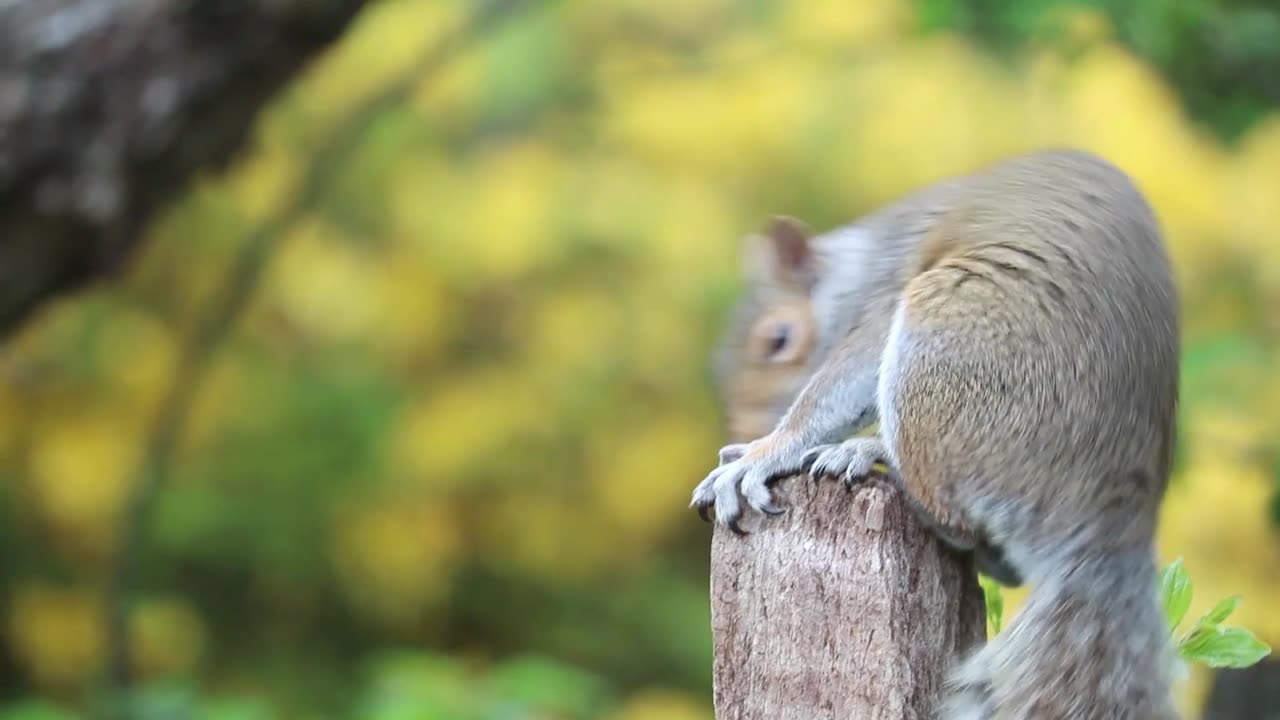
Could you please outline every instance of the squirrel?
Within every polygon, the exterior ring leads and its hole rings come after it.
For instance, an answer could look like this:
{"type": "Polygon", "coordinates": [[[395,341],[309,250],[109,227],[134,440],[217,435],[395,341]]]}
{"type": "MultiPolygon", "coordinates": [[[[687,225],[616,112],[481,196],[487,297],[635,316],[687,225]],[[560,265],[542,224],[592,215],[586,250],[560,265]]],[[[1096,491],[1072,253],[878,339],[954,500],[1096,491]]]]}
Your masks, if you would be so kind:
{"type": "Polygon", "coordinates": [[[841,479],[850,486],[871,476],[878,462],[923,523],[954,549],[973,555],[977,568],[1004,585],[1031,585],[1023,607],[1007,628],[951,671],[939,713],[948,719],[1178,719],[1171,691],[1172,651],[1159,600],[1154,531],[1171,468],[1179,387],[1180,319],[1178,292],[1158,222],[1143,194],[1122,170],[1092,152],[1045,148],[926,186],[841,228],[817,235],[795,218],[776,217],[746,244],[746,293],[713,361],[734,442],[720,450],[719,465],[694,489],[691,506],[740,535],[744,510],[779,515],[770,490],[776,481],[798,474],[841,479]],[[878,434],[853,438],[878,420],[878,434]]]}

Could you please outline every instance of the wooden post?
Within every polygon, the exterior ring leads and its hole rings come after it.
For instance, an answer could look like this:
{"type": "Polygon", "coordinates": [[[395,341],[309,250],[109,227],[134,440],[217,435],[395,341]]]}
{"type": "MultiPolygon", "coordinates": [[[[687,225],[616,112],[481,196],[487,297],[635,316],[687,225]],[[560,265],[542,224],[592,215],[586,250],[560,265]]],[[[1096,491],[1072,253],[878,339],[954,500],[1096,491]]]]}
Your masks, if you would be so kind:
{"type": "Polygon", "coordinates": [[[914,519],[897,490],[875,481],[848,492],[838,481],[816,484],[799,478],[781,483],[777,494],[790,508],[784,516],[747,520],[748,537],[740,537],[718,526],[712,541],[711,604],[714,651],[714,699],[716,720],[922,720],[934,718],[946,673],[960,655],[985,641],[985,613],[982,593],[970,560],[945,548],[914,519]]]}

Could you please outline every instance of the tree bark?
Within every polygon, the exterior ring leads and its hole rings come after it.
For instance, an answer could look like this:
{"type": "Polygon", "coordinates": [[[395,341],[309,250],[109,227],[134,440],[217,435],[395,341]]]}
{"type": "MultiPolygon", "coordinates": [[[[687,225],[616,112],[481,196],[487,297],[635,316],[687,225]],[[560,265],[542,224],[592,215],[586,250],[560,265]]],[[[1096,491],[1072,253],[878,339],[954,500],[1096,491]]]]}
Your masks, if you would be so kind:
{"type": "Polygon", "coordinates": [[[340,36],[365,0],[9,0],[0,2],[0,338],[11,330],[46,298],[81,286],[118,268],[138,244],[148,218],[177,195],[197,172],[225,164],[243,144],[259,109],[315,54],[340,36]]]}
{"type": "Polygon", "coordinates": [[[814,483],[797,479],[780,484],[778,495],[791,507],[784,516],[753,520],[746,538],[717,527],[712,541],[711,602],[714,650],[714,697],[716,720],[898,720],[933,718],[948,669],[965,653],[985,641],[985,612],[982,592],[970,559],[948,550],[915,520],[898,491],[877,481],[848,492],[837,482],[814,483]]]}

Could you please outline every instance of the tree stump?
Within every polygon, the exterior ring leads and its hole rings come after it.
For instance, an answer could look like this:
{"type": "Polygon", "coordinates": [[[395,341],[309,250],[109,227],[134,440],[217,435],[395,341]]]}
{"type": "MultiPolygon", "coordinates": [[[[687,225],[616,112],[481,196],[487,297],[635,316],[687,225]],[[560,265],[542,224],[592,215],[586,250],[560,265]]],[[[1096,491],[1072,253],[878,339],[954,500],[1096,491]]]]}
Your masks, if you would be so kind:
{"type": "Polygon", "coordinates": [[[838,482],[795,479],[779,484],[778,497],[790,508],[784,516],[747,519],[745,538],[717,526],[712,541],[711,604],[714,651],[714,699],[716,720],[901,720],[934,718],[948,670],[965,654],[985,641],[984,599],[971,558],[950,551],[915,519],[897,489],[875,481],[849,492],[838,482]]]}

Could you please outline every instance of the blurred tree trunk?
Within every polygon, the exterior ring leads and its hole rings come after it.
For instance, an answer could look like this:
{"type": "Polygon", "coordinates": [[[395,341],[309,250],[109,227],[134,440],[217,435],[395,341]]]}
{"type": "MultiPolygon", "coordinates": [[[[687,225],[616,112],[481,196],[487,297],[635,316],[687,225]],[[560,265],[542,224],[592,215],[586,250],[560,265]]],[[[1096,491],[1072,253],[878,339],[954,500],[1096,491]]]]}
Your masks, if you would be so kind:
{"type": "Polygon", "coordinates": [[[137,246],[148,219],[178,194],[197,172],[222,166],[243,145],[259,108],[315,55],[341,35],[364,0],[11,0],[0,3],[0,338],[9,333],[44,300],[115,271],[137,246]]]}
{"type": "Polygon", "coordinates": [[[915,520],[897,491],[875,482],[848,493],[839,483],[795,480],[778,486],[792,509],[784,515],[759,522],[742,539],[717,527],[712,544],[712,617],[714,652],[714,699],[717,720],[818,720],[844,718],[896,720],[933,718],[946,673],[962,653],[985,640],[985,605],[972,562],[948,550],[915,520]]]}
{"type": "Polygon", "coordinates": [[[1203,720],[1272,720],[1280,717],[1280,661],[1266,660],[1258,664],[1244,669],[1223,669],[1215,672],[1212,688],[1204,710],[1203,720]]]}

